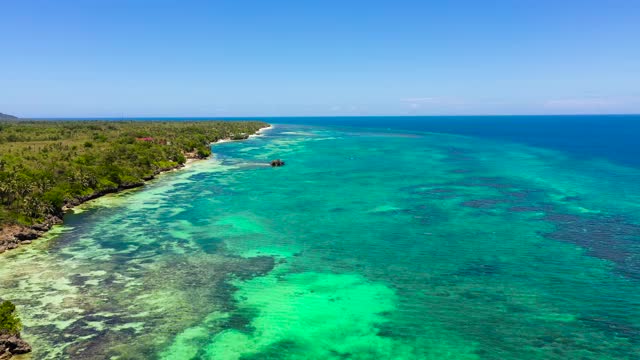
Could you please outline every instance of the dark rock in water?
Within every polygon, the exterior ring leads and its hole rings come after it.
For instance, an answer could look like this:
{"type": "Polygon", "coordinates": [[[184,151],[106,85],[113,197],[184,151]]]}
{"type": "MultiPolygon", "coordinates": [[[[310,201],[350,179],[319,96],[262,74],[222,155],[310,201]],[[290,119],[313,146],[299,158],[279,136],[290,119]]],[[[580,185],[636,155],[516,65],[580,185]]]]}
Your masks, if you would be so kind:
{"type": "Polygon", "coordinates": [[[270,164],[271,164],[272,167],[277,167],[284,166],[285,164],[285,162],[279,159],[275,159],[277,160],[272,160],[270,164]]]}
{"type": "Polygon", "coordinates": [[[24,354],[32,351],[31,346],[25,341],[21,339],[19,335],[2,334],[0,337],[0,359],[10,359],[12,355],[24,354]]]}
{"type": "Polygon", "coordinates": [[[41,234],[38,231],[30,229],[28,229],[24,231],[15,235],[15,238],[20,241],[31,240],[37,239],[41,234]]]}
{"type": "Polygon", "coordinates": [[[45,232],[49,230],[50,230],[51,226],[52,225],[46,222],[45,223],[37,224],[32,225],[31,228],[32,229],[36,231],[45,232]]]}

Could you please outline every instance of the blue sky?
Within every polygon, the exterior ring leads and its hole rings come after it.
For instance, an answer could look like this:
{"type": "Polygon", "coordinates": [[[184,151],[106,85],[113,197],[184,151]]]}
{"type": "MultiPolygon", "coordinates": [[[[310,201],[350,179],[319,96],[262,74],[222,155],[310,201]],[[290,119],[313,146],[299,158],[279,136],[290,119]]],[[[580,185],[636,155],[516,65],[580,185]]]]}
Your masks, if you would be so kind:
{"type": "Polygon", "coordinates": [[[640,1],[634,0],[489,0],[413,1],[285,0],[227,1],[107,0],[65,1],[3,0],[0,4],[0,111],[26,117],[139,116],[233,116],[513,114],[640,113],[640,1]]]}

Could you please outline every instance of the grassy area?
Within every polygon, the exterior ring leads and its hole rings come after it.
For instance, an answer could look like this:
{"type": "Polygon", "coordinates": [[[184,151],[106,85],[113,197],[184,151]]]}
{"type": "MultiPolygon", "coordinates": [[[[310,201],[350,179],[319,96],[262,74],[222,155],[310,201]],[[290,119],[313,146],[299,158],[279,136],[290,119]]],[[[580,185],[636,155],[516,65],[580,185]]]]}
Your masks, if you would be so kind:
{"type": "Polygon", "coordinates": [[[29,225],[40,222],[50,215],[61,216],[64,204],[98,193],[112,191],[137,184],[161,171],[179,166],[185,162],[187,157],[207,157],[210,153],[209,143],[226,138],[241,139],[268,125],[262,122],[251,121],[224,122],[220,121],[177,122],[78,121],[0,121],[0,227],[10,224],[29,225]]]}

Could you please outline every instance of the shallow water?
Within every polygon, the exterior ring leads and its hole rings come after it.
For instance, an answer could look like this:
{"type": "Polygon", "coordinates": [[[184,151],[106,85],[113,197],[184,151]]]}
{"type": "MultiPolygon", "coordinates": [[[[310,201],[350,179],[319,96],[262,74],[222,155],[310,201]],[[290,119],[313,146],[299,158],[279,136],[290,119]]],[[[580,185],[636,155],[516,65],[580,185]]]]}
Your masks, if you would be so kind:
{"type": "Polygon", "coordinates": [[[67,218],[58,235],[0,256],[0,297],[16,301],[25,324],[24,337],[34,345],[33,359],[88,358],[165,359],[635,359],[640,351],[640,170],[599,160],[576,158],[563,152],[465,136],[374,129],[279,125],[261,137],[214,146],[215,157],[161,177],[143,189],[100,199],[67,218]],[[287,166],[273,169],[262,165],[273,158],[286,159],[287,166]]]}

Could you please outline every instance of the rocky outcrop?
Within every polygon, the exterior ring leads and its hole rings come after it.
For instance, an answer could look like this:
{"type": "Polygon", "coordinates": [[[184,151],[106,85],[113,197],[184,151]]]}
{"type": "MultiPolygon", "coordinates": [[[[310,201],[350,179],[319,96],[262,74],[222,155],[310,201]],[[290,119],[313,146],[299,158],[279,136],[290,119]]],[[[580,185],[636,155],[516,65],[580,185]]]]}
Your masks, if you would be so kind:
{"type": "Polygon", "coordinates": [[[284,161],[280,159],[275,159],[277,160],[272,160],[270,164],[271,164],[272,167],[278,167],[286,165],[284,161]]]}
{"type": "Polygon", "coordinates": [[[14,355],[24,354],[32,351],[31,346],[27,342],[20,338],[20,334],[0,334],[0,360],[4,360],[9,359],[14,355]]]}
{"type": "Polygon", "coordinates": [[[34,240],[40,237],[55,225],[63,223],[61,218],[53,215],[49,215],[44,222],[32,225],[31,227],[20,225],[9,225],[0,229],[0,254],[8,250],[14,249],[21,245],[30,244],[32,240],[34,240]]]}

